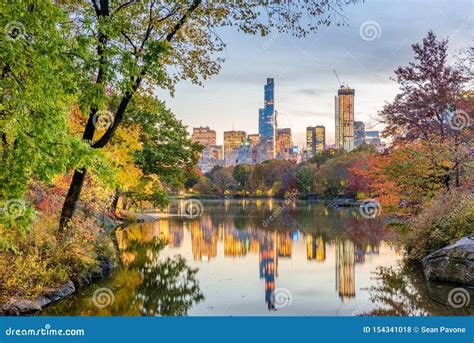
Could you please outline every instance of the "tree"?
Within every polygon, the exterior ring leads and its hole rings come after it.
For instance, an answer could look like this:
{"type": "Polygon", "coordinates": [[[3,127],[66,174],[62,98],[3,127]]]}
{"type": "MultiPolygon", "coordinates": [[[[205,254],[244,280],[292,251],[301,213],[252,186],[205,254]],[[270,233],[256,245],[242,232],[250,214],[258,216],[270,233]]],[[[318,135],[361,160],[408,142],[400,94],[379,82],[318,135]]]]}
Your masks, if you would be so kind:
{"type": "Polygon", "coordinates": [[[232,174],[231,167],[227,167],[229,168],[219,168],[214,170],[211,174],[211,179],[213,183],[217,188],[220,195],[224,195],[226,191],[230,189],[230,187],[234,185],[235,184],[235,180],[233,178],[232,174]]]}
{"type": "Polygon", "coordinates": [[[343,154],[343,150],[331,149],[326,149],[321,152],[316,153],[316,155],[311,158],[310,158],[308,162],[316,164],[318,168],[330,159],[335,158],[343,154]]]}
{"type": "Polygon", "coordinates": [[[240,189],[241,190],[246,194],[251,191],[250,190],[250,176],[252,172],[252,166],[247,164],[241,164],[234,167],[232,173],[233,177],[236,181],[237,182],[240,189]]]}
{"type": "Polygon", "coordinates": [[[168,201],[163,187],[163,183],[176,187],[182,187],[189,176],[193,174],[193,168],[198,162],[201,146],[189,140],[186,128],[181,121],[177,120],[171,111],[165,107],[164,103],[153,97],[144,95],[135,97],[130,106],[131,116],[125,120],[124,125],[129,126],[137,125],[141,128],[139,138],[143,148],[135,152],[135,159],[145,176],[141,181],[146,185],[136,189],[141,200],[147,200],[155,206],[165,206],[168,201]],[[143,191],[149,189],[148,193],[143,191]]]}
{"type": "Polygon", "coordinates": [[[296,174],[298,189],[301,195],[304,196],[313,191],[315,187],[316,177],[316,165],[309,163],[301,165],[296,174]]]}
{"type": "MultiPolygon", "coordinates": [[[[339,1],[326,0],[263,5],[257,2],[204,2],[200,0],[159,2],[155,0],[139,2],[131,1],[115,4],[108,0],[91,0],[91,4],[81,3],[64,5],[70,14],[70,18],[75,24],[75,38],[71,54],[78,57],[74,66],[80,73],[80,102],[83,113],[88,113],[88,121],[82,137],[94,148],[99,149],[107,145],[126,116],[129,103],[142,87],[162,86],[173,92],[173,86],[178,80],[185,79],[198,83],[219,71],[221,58],[212,58],[226,46],[215,33],[216,28],[224,26],[235,26],[244,33],[266,35],[273,29],[300,37],[314,31],[321,25],[328,25],[339,16],[342,5],[339,1]],[[95,139],[95,123],[110,103],[108,93],[110,89],[120,99],[119,104],[110,117],[110,125],[100,138],[95,139]],[[316,20],[301,20],[304,15],[316,20]]],[[[79,199],[87,168],[82,167],[75,170],[61,215],[60,226],[62,230],[70,220],[79,199]]]]}
{"type": "Polygon", "coordinates": [[[434,174],[440,169],[444,170],[441,180],[447,190],[454,178],[457,188],[460,184],[460,174],[465,163],[471,158],[472,154],[466,147],[470,145],[471,131],[469,123],[472,116],[473,107],[466,111],[462,111],[457,107],[464,97],[472,97],[472,93],[465,92],[468,79],[462,68],[448,65],[448,40],[438,41],[435,35],[431,30],[421,44],[412,45],[414,53],[415,62],[410,62],[408,66],[395,69],[396,81],[400,87],[400,92],[395,98],[393,102],[386,105],[380,114],[385,125],[384,134],[394,138],[394,148],[401,144],[416,142],[422,142],[424,151],[431,164],[427,168],[434,174]],[[440,150],[446,150],[451,157],[438,159],[440,150]]]}
{"type": "Polygon", "coordinates": [[[18,229],[24,233],[29,229],[33,215],[31,208],[25,201],[25,195],[32,180],[50,182],[58,175],[78,166],[84,166],[96,170],[101,169],[100,156],[79,139],[69,136],[68,119],[71,109],[71,103],[76,100],[75,86],[76,72],[72,66],[72,57],[66,53],[70,37],[57,30],[59,26],[67,32],[70,28],[67,18],[61,10],[50,2],[10,1],[1,1],[0,6],[0,25],[3,29],[0,39],[0,116],[0,212],[0,223],[6,227],[18,229]]]}

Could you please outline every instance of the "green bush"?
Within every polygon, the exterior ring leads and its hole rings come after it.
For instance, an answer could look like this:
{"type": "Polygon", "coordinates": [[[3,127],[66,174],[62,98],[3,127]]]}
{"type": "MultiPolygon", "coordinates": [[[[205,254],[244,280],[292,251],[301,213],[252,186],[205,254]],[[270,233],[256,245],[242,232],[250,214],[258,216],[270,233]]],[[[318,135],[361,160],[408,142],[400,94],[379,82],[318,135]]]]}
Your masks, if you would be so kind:
{"type": "Polygon", "coordinates": [[[458,190],[454,190],[446,193],[441,193],[434,197],[425,207],[422,212],[413,219],[409,228],[404,234],[402,239],[408,259],[412,261],[420,262],[427,254],[453,243],[462,237],[474,234],[474,196],[472,192],[458,190]]]}

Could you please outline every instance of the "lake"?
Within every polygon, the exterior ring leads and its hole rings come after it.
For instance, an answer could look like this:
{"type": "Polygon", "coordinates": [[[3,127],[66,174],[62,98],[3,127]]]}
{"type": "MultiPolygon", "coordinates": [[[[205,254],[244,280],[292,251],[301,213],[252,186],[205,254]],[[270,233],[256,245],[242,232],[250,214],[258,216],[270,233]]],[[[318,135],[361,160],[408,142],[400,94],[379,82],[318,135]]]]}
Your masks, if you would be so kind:
{"type": "Polygon", "coordinates": [[[447,295],[453,286],[425,281],[421,272],[401,265],[401,250],[390,242],[391,232],[385,229],[380,218],[363,219],[357,208],[340,208],[326,207],[320,203],[267,199],[202,201],[191,216],[182,217],[184,200],[171,202],[168,210],[169,217],[150,223],[130,225],[116,230],[115,234],[120,264],[108,277],[78,291],[70,297],[47,308],[42,315],[143,315],[236,316],[301,316],[404,315],[474,315],[473,307],[457,309],[448,304],[447,295]]]}

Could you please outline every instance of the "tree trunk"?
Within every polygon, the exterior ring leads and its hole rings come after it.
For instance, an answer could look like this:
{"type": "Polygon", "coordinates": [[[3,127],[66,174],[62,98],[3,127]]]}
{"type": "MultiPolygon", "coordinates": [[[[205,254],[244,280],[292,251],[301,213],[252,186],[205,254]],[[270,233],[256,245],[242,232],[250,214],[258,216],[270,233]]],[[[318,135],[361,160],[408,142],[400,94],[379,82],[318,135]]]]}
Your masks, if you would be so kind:
{"type": "Polygon", "coordinates": [[[118,187],[115,192],[113,200],[110,208],[112,212],[115,212],[117,208],[119,197],[120,199],[120,193],[118,187]]]}
{"type": "Polygon", "coordinates": [[[74,211],[79,199],[85,178],[86,172],[86,168],[80,168],[82,169],[75,170],[70,186],[69,190],[66,197],[62,210],[59,229],[60,234],[63,234],[66,226],[71,221],[74,211]]]}
{"type": "MultiPolygon", "coordinates": [[[[131,90],[127,91],[121,100],[114,117],[112,124],[107,129],[103,136],[97,141],[93,143],[95,128],[93,120],[98,110],[97,108],[92,109],[83,135],[83,140],[90,142],[92,148],[104,148],[114,135],[117,128],[123,119],[125,112],[132,97],[140,86],[141,83],[147,72],[146,64],[136,78],[132,79],[133,84],[131,90]]],[[[85,178],[86,170],[84,167],[75,171],[70,187],[63,206],[60,221],[59,231],[60,235],[64,233],[65,226],[70,223],[76,206],[78,202],[85,178]]],[[[106,56],[103,48],[107,43],[107,37],[99,30],[98,36],[99,44],[97,48],[100,64],[96,84],[105,86],[106,56]]],[[[184,26],[187,19],[197,8],[201,4],[202,0],[194,0],[190,6],[168,34],[164,40],[170,42],[183,25],[184,26]]],[[[100,9],[93,0],[94,8],[98,17],[109,16],[109,0],[100,0],[100,9]]],[[[146,38],[148,40],[149,31],[146,38]]]]}

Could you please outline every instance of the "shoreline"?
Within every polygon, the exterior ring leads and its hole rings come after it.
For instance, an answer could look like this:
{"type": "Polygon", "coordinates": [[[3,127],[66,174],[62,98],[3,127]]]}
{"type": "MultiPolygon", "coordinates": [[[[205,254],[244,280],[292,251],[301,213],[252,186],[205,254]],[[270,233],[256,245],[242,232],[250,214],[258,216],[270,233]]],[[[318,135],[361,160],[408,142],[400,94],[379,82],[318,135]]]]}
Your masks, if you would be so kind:
{"type": "MultiPolygon", "coordinates": [[[[31,316],[41,312],[44,308],[52,305],[66,298],[75,293],[78,289],[89,286],[94,282],[102,279],[108,276],[115,267],[113,258],[109,257],[100,257],[96,260],[99,262],[98,270],[89,272],[85,275],[77,279],[68,279],[65,283],[50,289],[33,299],[29,298],[19,298],[13,297],[5,303],[0,303],[0,316],[31,316]]],[[[102,213],[100,216],[103,222],[104,227],[108,228],[112,233],[119,227],[126,226],[130,224],[137,223],[153,222],[159,219],[160,216],[142,213],[134,213],[126,211],[118,211],[114,213],[102,213]]]]}

